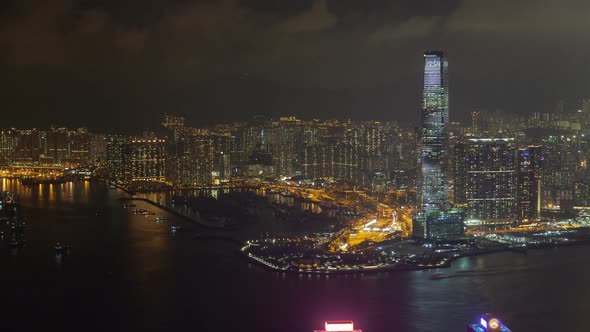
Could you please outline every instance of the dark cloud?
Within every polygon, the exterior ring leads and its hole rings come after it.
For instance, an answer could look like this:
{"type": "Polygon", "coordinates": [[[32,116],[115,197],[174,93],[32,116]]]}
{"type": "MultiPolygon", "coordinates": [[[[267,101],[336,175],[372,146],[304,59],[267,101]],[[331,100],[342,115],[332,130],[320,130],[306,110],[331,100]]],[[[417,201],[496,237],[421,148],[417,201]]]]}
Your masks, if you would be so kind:
{"type": "Polygon", "coordinates": [[[109,120],[120,115],[131,122],[119,121],[117,125],[123,127],[157,125],[159,113],[178,110],[192,115],[194,124],[248,117],[258,113],[280,115],[288,113],[318,117],[338,115],[343,117],[414,121],[420,102],[421,52],[426,49],[448,49],[451,66],[451,100],[453,117],[460,117],[474,108],[498,108],[521,113],[551,110],[557,99],[572,99],[589,96],[589,61],[585,55],[590,49],[585,33],[590,27],[590,4],[580,0],[493,1],[475,0],[454,1],[320,0],[285,1],[271,0],[126,0],[85,0],[19,1],[7,0],[0,3],[0,97],[6,108],[16,111],[7,122],[22,126],[36,120],[40,124],[57,120],[89,123],[97,127],[110,127],[109,120]],[[36,113],[34,117],[20,115],[36,113]]]}

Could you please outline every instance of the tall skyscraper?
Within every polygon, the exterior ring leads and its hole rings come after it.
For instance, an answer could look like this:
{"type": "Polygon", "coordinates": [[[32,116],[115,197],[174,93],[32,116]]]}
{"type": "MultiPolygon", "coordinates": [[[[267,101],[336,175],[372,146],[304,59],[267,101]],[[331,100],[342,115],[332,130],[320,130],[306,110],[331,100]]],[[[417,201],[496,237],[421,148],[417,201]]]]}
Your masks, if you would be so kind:
{"type": "Polygon", "coordinates": [[[458,211],[449,210],[449,187],[447,179],[448,149],[449,136],[448,131],[449,118],[448,99],[448,64],[444,52],[440,51],[426,51],[424,55],[424,81],[418,156],[419,166],[417,206],[417,213],[414,224],[414,236],[428,238],[442,238],[463,234],[462,214],[458,211]]]}
{"type": "Polygon", "coordinates": [[[420,161],[419,198],[419,209],[426,214],[443,210],[448,201],[448,188],[446,172],[448,141],[448,86],[447,61],[442,51],[430,51],[424,53],[424,82],[422,106],[419,154],[420,161]]]}

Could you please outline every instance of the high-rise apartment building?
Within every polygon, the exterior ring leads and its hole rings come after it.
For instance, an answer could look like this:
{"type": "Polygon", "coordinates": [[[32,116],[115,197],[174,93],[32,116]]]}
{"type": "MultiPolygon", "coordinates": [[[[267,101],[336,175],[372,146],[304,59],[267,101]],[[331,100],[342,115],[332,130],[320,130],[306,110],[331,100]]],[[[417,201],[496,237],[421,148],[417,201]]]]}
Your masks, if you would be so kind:
{"type": "Polygon", "coordinates": [[[114,183],[119,182],[123,180],[124,170],[123,151],[127,140],[124,136],[118,135],[110,135],[105,138],[106,152],[106,156],[107,176],[109,181],[114,183]]]}
{"type": "Polygon", "coordinates": [[[29,165],[38,164],[40,159],[40,132],[36,129],[29,130],[22,130],[18,131],[17,138],[17,142],[14,161],[18,164],[29,165]]]}
{"type": "Polygon", "coordinates": [[[537,145],[524,148],[519,149],[517,157],[518,168],[517,183],[517,191],[516,195],[517,203],[517,217],[519,221],[526,221],[540,219],[541,201],[541,174],[543,157],[542,154],[542,147],[537,145]]]}
{"type": "Polygon", "coordinates": [[[166,140],[154,137],[144,138],[133,138],[129,139],[123,150],[124,181],[127,186],[143,187],[161,184],[166,182],[165,172],[166,154],[166,140]]]}
{"type": "Polygon", "coordinates": [[[15,129],[8,129],[0,131],[0,165],[8,165],[12,163],[14,159],[15,150],[17,143],[17,137],[15,129]]]}
{"type": "Polygon", "coordinates": [[[47,132],[46,147],[47,151],[45,157],[48,162],[54,164],[62,164],[65,160],[68,153],[68,130],[65,128],[52,128],[47,132]]]}
{"type": "Polygon", "coordinates": [[[465,179],[465,187],[456,187],[456,191],[460,193],[464,190],[467,206],[466,218],[473,220],[483,220],[489,222],[509,222],[515,220],[516,204],[516,144],[513,138],[472,138],[465,141],[464,156],[459,155],[461,150],[457,150],[456,161],[463,160],[462,168],[467,172],[455,175],[465,179]]]}

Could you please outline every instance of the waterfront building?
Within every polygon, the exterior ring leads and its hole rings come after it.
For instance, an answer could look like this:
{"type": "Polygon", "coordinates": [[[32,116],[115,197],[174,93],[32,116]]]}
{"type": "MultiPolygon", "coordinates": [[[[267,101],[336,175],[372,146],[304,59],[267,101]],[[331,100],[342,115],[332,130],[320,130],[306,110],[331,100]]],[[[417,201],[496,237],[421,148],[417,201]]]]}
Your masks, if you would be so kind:
{"type": "Polygon", "coordinates": [[[1,131],[0,132],[0,165],[8,165],[12,163],[14,158],[15,151],[17,144],[17,139],[16,130],[12,129],[6,129],[1,131]]]}
{"type": "Polygon", "coordinates": [[[39,164],[41,153],[40,149],[41,143],[40,139],[41,137],[40,132],[36,129],[32,129],[28,130],[19,130],[17,135],[17,139],[15,155],[14,162],[19,165],[35,165],[39,164]]]}
{"type": "Polygon", "coordinates": [[[210,137],[204,136],[196,136],[191,139],[190,154],[191,161],[194,161],[194,181],[197,186],[207,186],[212,184],[213,177],[212,176],[215,153],[213,142],[210,137]]]}
{"type": "Polygon", "coordinates": [[[65,128],[51,128],[46,134],[46,145],[44,150],[45,156],[45,163],[48,164],[61,165],[65,160],[68,153],[68,130],[65,128]]]}
{"type": "Polygon", "coordinates": [[[166,183],[165,170],[166,155],[165,140],[160,138],[150,137],[140,138],[134,137],[129,139],[123,150],[124,182],[126,186],[135,188],[142,187],[160,186],[166,183]]]}
{"type": "Polygon", "coordinates": [[[448,65],[444,51],[426,51],[424,55],[424,81],[421,117],[421,126],[419,134],[418,155],[419,172],[417,190],[417,214],[414,219],[413,232],[415,237],[426,238],[446,238],[463,234],[463,225],[462,214],[458,211],[446,212],[449,207],[449,188],[447,176],[448,150],[449,135],[448,130],[449,119],[448,98],[448,65]]]}
{"type": "Polygon", "coordinates": [[[110,182],[114,183],[118,183],[123,180],[124,172],[124,168],[123,153],[124,147],[127,141],[126,137],[119,135],[109,135],[105,137],[106,147],[106,155],[107,177],[110,182]]]}
{"type": "Polygon", "coordinates": [[[85,166],[92,165],[91,148],[92,140],[91,136],[86,128],[78,128],[77,130],[73,130],[68,132],[68,141],[67,156],[65,159],[65,163],[75,167],[78,166],[85,166]]]}
{"type": "Polygon", "coordinates": [[[532,145],[518,150],[517,160],[518,164],[517,187],[516,200],[517,198],[517,219],[520,221],[536,220],[540,218],[541,202],[541,171],[543,158],[542,153],[542,147],[538,145],[532,145]]]}
{"type": "Polygon", "coordinates": [[[466,140],[464,150],[457,149],[456,159],[457,163],[463,162],[464,164],[454,168],[464,170],[455,177],[464,179],[465,187],[457,187],[457,192],[465,196],[467,206],[466,213],[466,220],[482,220],[495,223],[510,223],[515,219],[516,197],[516,144],[513,138],[472,138],[466,140]]]}
{"type": "Polygon", "coordinates": [[[107,159],[107,135],[101,134],[92,133],[90,136],[90,165],[97,166],[105,163],[107,159]]]}

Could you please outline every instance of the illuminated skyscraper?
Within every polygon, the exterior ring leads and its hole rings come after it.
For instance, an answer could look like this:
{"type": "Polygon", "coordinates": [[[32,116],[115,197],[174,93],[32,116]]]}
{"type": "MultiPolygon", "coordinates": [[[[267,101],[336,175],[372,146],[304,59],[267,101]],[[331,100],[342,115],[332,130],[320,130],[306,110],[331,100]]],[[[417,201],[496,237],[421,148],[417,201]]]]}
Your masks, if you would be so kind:
{"type": "Polygon", "coordinates": [[[442,51],[429,51],[424,54],[425,63],[424,72],[424,79],[419,154],[420,161],[419,202],[419,209],[426,214],[443,210],[448,201],[448,188],[446,172],[448,141],[448,95],[447,62],[442,51]]]}
{"type": "Polygon", "coordinates": [[[418,156],[419,168],[417,206],[417,214],[414,224],[414,236],[428,238],[442,238],[457,235],[462,235],[463,231],[461,212],[448,210],[449,190],[447,179],[449,110],[448,109],[448,64],[443,51],[426,51],[424,55],[424,81],[418,156]]]}

